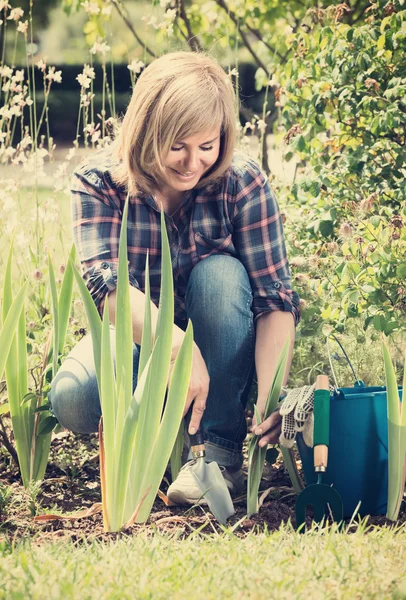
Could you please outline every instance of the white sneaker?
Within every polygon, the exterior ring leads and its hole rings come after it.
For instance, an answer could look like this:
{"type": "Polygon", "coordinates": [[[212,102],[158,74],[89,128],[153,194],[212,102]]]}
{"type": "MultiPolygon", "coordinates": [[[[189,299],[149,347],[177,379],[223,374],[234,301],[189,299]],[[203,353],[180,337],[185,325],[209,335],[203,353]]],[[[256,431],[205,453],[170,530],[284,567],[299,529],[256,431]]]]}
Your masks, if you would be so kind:
{"type": "MultiPolygon", "coordinates": [[[[183,466],[176,479],[168,488],[167,496],[169,500],[175,504],[182,505],[208,505],[191,472],[191,467],[195,464],[196,460],[190,460],[183,466]]],[[[231,471],[222,466],[219,466],[231,495],[236,496],[243,492],[244,485],[244,476],[242,470],[231,471]]]]}

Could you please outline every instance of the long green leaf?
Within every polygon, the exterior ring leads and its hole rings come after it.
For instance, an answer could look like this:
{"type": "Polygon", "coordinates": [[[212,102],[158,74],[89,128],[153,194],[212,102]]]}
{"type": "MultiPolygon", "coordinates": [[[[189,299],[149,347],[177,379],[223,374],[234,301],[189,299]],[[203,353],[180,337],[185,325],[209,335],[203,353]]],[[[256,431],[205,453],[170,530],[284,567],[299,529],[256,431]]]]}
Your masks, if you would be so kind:
{"type": "MultiPolygon", "coordinates": [[[[116,485],[122,496],[121,498],[120,511],[123,506],[122,516],[123,514],[122,523],[126,522],[132,515],[137,504],[138,489],[131,485],[131,476],[133,468],[137,469],[137,456],[134,452],[134,447],[136,436],[140,427],[139,416],[140,410],[140,406],[147,396],[146,391],[150,380],[154,375],[151,369],[152,358],[157,349],[155,344],[152,354],[139,380],[126,415],[122,437],[120,441],[120,445],[117,449],[117,474],[116,485]]],[[[151,445],[151,440],[145,440],[144,442],[151,445]]]]}
{"type": "Polygon", "coordinates": [[[71,307],[73,288],[73,281],[74,277],[73,272],[72,265],[75,261],[76,255],[75,245],[72,245],[67,265],[65,271],[61,287],[58,304],[59,322],[59,349],[58,347],[59,354],[62,354],[64,349],[67,329],[71,307]]]}
{"type": "Polygon", "coordinates": [[[115,457],[116,451],[115,446],[116,442],[115,429],[115,416],[117,401],[116,387],[114,376],[114,366],[111,349],[108,303],[107,297],[104,306],[102,329],[101,354],[101,379],[100,383],[101,393],[100,397],[103,420],[103,432],[105,459],[106,483],[105,489],[107,497],[104,500],[109,523],[113,526],[115,525],[114,512],[116,490],[115,473],[115,457]]]}
{"type": "Polygon", "coordinates": [[[59,316],[58,297],[55,276],[54,270],[50,255],[49,254],[48,259],[49,276],[51,296],[51,306],[53,322],[52,354],[53,357],[52,362],[52,377],[55,378],[58,368],[58,361],[59,339],[59,316]]]}
{"type": "MultiPolygon", "coordinates": [[[[102,324],[101,319],[90,293],[81,275],[71,259],[69,261],[72,267],[73,272],[81,294],[88,320],[92,338],[93,353],[96,373],[100,394],[100,388],[101,374],[100,370],[101,356],[101,342],[102,324]]],[[[107,296],[105,301],[107,302],[107,296]]]]}
{"type": "Polygon", "coordinates": [[[182,463],[182,456],[184,445],[184,421],[182,420],[180,425],[173,449],[171,454],[170,461],[171,477],[173,482],[176,479],[181,469],[182,463]]]}
{"type": "Polygon", "coordinates": [[[118,388],[123,387],[123,407],[119,404],[116,417],[117,417],[116,427],[118,427],[117,435],[119,436],[123,426],[122,421],[125,417],[129,405],[132,397],[133,346],[132,327],[132,319],[130,301],[128,264],[127,235],[127,227],[129,203],[129,196],[127,196],[123,214],[120,235],[118,273],[116,305],[116,375],[118,388]],[[125,380],[122,380],[123,369],[126,375],[125,380]]]}
{"type": "MultiPolygon", "coordinates": [[[[248,459],[247,505],[247,511],[248,517],[258,511],[258,492],[265,461],[267,446],[261,448],[258,444],[260,439],[257,435],[252,435],[249,446],[248,459]]],[[[267,419],[276,407],[280,394],[289,354],[289,339],[286,339],[278,359],[273,380],[268,395],[263,417],[263,420],[267,419]]],[[[259,425],[260,417],[256,409],[256,420],[259,425]]]]}
{"type": "Polygon", "coordinates": [[[6,371],[6,377],[8,397],[15,441],[21,474],[24,486],[27,487],[30,479],[30,454],[31,442],[29,417],[31,410],[31,403],[21,406],[21,401],[26,392],[26,372],[22,378],[20,369],[24,366],[24,358],[19,362],[19,341],[17,337],[21,337],[21,316],[24,311],[24,302],[28,281],[19,292],[8,310],[0,337],[1,354],[0,359],[0,372],[6,371]]]}
{"type": "MultiPolygon", "coordinates": [[[[151,368],[154,373],[159,373],[159,377],[152,378],[147,391],[149,396],[141,404],[139,417],[140,421],[139,431],[142,438],[150,441],[155,440],[158,430],[162,414],[169,373],[172,344],[172,337],[174,318],[174,296],[171,255],[165,222],[164,211],[161,209],[161,252],[162,266],[161,285],[158,317],[156,331],[156,350],[152,359],[151,368]]],[[[137,435],[135,451],[137,456],[137,470],[133,475],[132,481],[141,495],[140,485],[143,479],[149,455],[147,445],[141,442],[141,437],[137,435]]],[[[139,495],[137,499],[138,501],[143,497],[139,495]]]]}
{"type": "Polygon", "coordinates": [[[188,327],[180,349],[176,358],[171,378],[164,414],[153,447],[141,486],[142,496],[150,488],[149,492],[141,506],[136,522],[145,522],[149,515],[174,445],[182,418],[192,369],[193,331],[192,323],[189,321],[188,327]]]}
{"type": "Polygon", "coordinates": [[[382,336],[382,344],[385,372],[387,393],[388,413],[388,493],[387,518],[394,521],[397,520],[404,491],[405,481],[406,437],[406,426],[402,425],[403,420],[401,412],[403,413],[404,406],[401,411],[401,406],[395,370],[390,355],[385,339],[382,336]]]}
{"type": "Polygon", "coordinates": [[[147,251],[145,273],[145,304],[144,319],[140,354],[139,363],[138,376],[141,375],[150,357],[152,350],[152,334],[151,311],[150,285],[149,274],[149,255],[147,251]]]}

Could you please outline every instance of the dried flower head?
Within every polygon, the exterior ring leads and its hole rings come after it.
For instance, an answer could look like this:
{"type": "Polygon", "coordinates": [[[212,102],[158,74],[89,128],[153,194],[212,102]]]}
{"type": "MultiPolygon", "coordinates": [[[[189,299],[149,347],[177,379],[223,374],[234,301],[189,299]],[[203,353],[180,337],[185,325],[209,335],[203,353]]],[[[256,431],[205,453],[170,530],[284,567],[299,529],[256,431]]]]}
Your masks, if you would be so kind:
{"type": "Polygon", "coordinates": [[[338,234],[340,238],[348,238],[352,237],[353,233],[353,229],[351,225],[348,223],[343,223],[340,227],[338,234]]]}

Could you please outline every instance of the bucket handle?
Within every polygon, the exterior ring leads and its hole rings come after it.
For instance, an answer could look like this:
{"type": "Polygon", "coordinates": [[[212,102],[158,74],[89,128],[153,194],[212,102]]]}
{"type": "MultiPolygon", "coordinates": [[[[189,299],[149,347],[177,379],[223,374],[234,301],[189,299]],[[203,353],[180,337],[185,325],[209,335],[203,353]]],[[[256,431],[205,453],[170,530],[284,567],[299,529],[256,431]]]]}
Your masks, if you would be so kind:
{"type": "Polygon", "coordinates": [[[332,337],[339,346],[353,374],[355,381],[355,385],[364,386],[363,382],[358,378],[353,366],[342,344],[334,334],[331,334],[327,336],[326,335],[328,357],[330,366],[334,381],[336,392],[339,388],[339,387],[333,365],[332,360],[329,342],[329,338],[332,337]]]}

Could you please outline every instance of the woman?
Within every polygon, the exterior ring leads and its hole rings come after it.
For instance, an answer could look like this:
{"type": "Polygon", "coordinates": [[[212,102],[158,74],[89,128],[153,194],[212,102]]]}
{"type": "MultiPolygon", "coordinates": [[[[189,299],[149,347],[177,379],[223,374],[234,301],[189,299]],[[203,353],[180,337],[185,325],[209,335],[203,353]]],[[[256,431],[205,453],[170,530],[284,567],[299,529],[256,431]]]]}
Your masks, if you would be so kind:
{"type": "MultiPolygon", "coordinates": [[[[115,323],[118,246],[123,207],[128,191],[130,195],[128,226],[128,251],[134,347],[134,372],[136,377],[144,313],[145,265],[147,250],[149,254],[153,318],[156,323],[161,271],[160,233],[160,206],[164,210],[172,257],[175,300],[172,359],[176,358],[188,319],[192,319],[195,335],[192,374],[184,414],[190,410],[189,434],[202,427],[206,442],[207,460],[219,462],[232,495],[242,491],[242,443],[246,435],[244,408],[255,370],[258,382],[258,410],[263,412],[278,356],[286,337],[290,335],[292,352],[295,324],[299,317],[297,295],[292,291],[279,209],[265,176],[254,161],[235,152],[236,129],[235,98],[230,79],[219,65],[203,54],[176,52],[159,58],[144,70],[135,85],[132,98],[115,142],[76,170],[73,183],[73,226],[75,243],[83,266],[85,281],[101,314],[107,296],[111,324],[115,323]]],[[[91,339],[88,335],[74,349],[53,382],[51,396],[52,409],[62,425],[76,432],[96,432],[101,412],[91,348],[91,339]]],[[[195,503],[201,494],[194,485],[187,463],[169,490],[169,495],[179,503],[195,503]]],[[[261,437],[260,445],[277,441],[279,418],[275,413],[254,430],[261,437]]]]}

